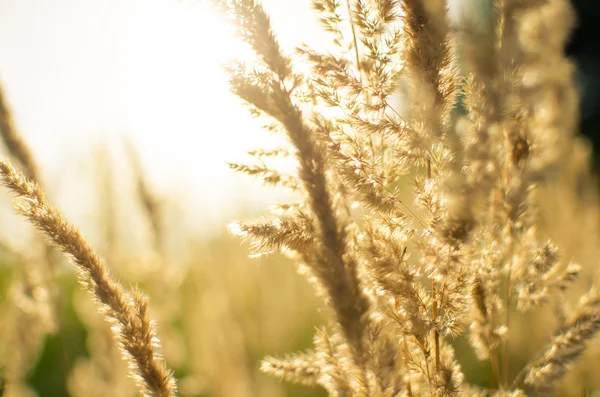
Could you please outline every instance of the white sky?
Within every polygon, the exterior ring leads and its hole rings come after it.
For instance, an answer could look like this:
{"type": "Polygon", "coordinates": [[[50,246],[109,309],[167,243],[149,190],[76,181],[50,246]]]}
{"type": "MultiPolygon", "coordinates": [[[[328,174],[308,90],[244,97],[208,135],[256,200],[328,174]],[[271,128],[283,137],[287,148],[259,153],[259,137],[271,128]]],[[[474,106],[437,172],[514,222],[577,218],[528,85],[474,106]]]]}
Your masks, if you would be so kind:
{"type": "MultiPolygon", "coordinates": [[[[185,209],[181,219],[198,230],[218,227],[244,209],[278,201],[272,190],[259,190],[259,184],[229,170],[225,163],[260,145],[268,139],[229,91],[221,64],[232,57],[244,54],[244,48],[229,35],[230,29],[210,8],[206,0],[0,0],[0,78],[18,126],[39,161],[52,198],[75,222],[84,226],[95,218],[94,171],[93,149],[102,141],[112,142],[112,148],[118,159],[121,136],[128,135],[138,150],[150,180],[160,196],[176,196],[185,209]]],[[[310,9],[310,0],[263,0],[283,47],[290,49],[302,41],[317,44],[325,40],[310,9]]],[[[455,17],[466,11],[465,4],[475,0],[453,1],[455,17]]],[[[116,163],[118,174],[127,174],[127,163],[116,163]]]]}
{"type": "MultiPolygon", "coordinates": [[[[221,63],[245,51],[229,35],[227,26],[213,13],[206,1],[150,0],[0,0],[0,78],[19,128],[29,143],[43,170],[54,200],[79,222],[91,211],[86,202],[94,199],[84,178],[93,175],[93,148],[103,140],[120,143],[121,135],[130,135],[141,156],[150,178],[160,195],[184,192],[181,199],[188,207],[188,221],[197,225],[226,221],[235,212],[239,202],[251,200],[254,183],[228,169],[224,161],[234,160],[266,138],[236,99],[229,93],[221,63]]],[[[292,46],[303,40],[312,40],[306,35],[314,21],[309,9],[310,0],[271,0],[264,2],[283,43],[292,46]]],[[[261,201],[276,201],[263,191],[261,201]]]]}

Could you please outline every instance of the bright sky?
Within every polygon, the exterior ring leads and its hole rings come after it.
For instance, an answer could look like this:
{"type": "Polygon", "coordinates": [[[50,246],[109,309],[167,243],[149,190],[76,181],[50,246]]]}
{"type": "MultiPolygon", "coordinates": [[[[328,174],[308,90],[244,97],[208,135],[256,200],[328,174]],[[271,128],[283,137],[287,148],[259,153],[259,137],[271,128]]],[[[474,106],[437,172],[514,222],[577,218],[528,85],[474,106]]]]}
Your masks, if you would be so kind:
{"type": "MultiPolygon", "coordinates": [[[[230,34],[230,29],[211,9],[207,0],[0,0],[0,81],[4,86],[18,126],[31,147],[42,168],[52,199],[62,207],[74,222],[81,224],[93,219],[97,198],[94,194],[94,158],[92,154],[102,141],[110,142],[116,158],[123,158],[121,136],[129,136],[139,152],[149,178],[158,194],[177,198],[185,209],[182,219],[197,229],[219,227],[248,207],[262,206],[278,201],[273,191],[259,188],[259,184],[229,170],[225,162],[239,159],[242,154],[261,145],[270,137],[260,130],[236,98],[228,92],[227,77],[220,65],[233,56],[244,55],[244,48],[230,34]]],[[[310,0],[263,0],[283,47],[290,49],[301,42],[322,43],[324,39],[310,8],[310,0]]],[[[465,4],[476,0],[453,1],[455,17],[466,11],[465,4]]],[[[116,163],[119,176],[127,175],[128,163],[116,163]]]]}
{"type": "MultiPolygon", "coordinates": [[[[235,212],[239,202],[251,200],[248,190],[258,185],[228,170],[225,161],[237,159],[269,136],[257,130],[257,126],[237,100],[229,92],[221,63],[245,51],[229,34],[229,29],[211,10],[207,1],[155,0],[0,0],[0,77],[18,125],[40,163],[54,199],[75,218],[83,217],[90,208],[81,202],[92,200],[85,177],[93,174],[93,149],[103,140],[119,143],[123,134],[129,136],[137,148],[151,180],[161,195],[182,193],[182,203],[187,205],[194,224],[223,222],[235,212]]],[[[290,48],[301,40],[310,41],[311,24],[317,25],[309,11],[310,0],[268,0],[264,2],[283,43],[290,48]]],[[[268,190],[262,192],[261,201],[275,201],[268,190]]]]}

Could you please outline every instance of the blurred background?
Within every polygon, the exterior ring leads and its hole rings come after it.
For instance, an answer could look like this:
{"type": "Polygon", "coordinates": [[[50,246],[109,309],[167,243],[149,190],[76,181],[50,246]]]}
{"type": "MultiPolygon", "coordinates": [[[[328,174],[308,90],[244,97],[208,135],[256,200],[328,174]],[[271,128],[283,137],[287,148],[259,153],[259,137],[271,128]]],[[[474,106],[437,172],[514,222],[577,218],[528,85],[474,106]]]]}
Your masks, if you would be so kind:
{"type": "MultiPolygon", "coordinates": [[[[264,356],[310,348],[320,302],[289,260],[279,257],[248,259],[249,247],[227,233],[225,225],[235,219],[254,219],[286,196],[231,171],[226,163],[243,159],[246,151],[277,143],[229,92],[224,63],[247,52],[207,1],[147,0],[56,0],[1,0],[0,9],[0,81],[15,124],[33,154],[49,197],[96,246],[125,285],[136,285],[149,295],[167,360],[180,380],[181,396],[251,396],[320,395],[311,388],[293,387],[259,373],[259,362],[264,356]]],[[[74,271],[59,254],[52,255],[57,265],[41,276],[35,269],[44,250],[31,228],[13,213],[9,193],[0,196],[0,315],[0,378],[7,396],[134,396],[138,394],[110,340],[109,328],[96,313],[90,298],[79,291],[74,271]],[[50,288],[52,278],[59,281],[58,288],[50,288]]],[[[319,33],[309,9],[309,0],[285,3],[275,0],[266,2],[283,45],[290,50],[309,32],[319,33]]]]}
{"type": "MultiPolygon", "coordinates": [[[[181,396],[324,396],[322,390],[288,385],[258,372],[260,358],[310,348],[314,327],[321,325],[322,303],[288,259],[280,255],[248,259],[249,246],[226,233],[225,225],[234,219],[257,219],[267,206],[290,198],[230,170],[226,162],[242,160],[248,150],[277,144],[228,91],[227,77],[221,66],[233,57],[243,57],[248,51],[234,39],[228,26],[214,13],[208,1],[146,0],[0,0],[0,81],[18,131],[29,146],[41,171],[41,181],[52,201],[78,226],[108,261],[124,285],[136,285],[150,297],[153,315],[158,321],[166,358],[180,380],[181,396]]],[[[58,254],[51,255],[46,273],[34,270],[46,250],[28,225],[13,214],[8,192],[0,196],[0,375],[7,396],[134,396],[137,392],[111,342],[108,327],[96,313],[92,301],[79,290],[73,269],[58,254]]],[[[599,2],[590,0],[577,2],[581,23],[566,51],[579,63],[578,81],[582,90],[582,131],[597,143],[600,48],[598,44],[599,2]]],[[[284,48],[291,50],[301,42],[317,45],[324,41],[307,0],[263,0],[284,48]]],[[[450,12],[456,22],[489,9],[489,2],[454,0],[450,12]]],[[[490,371],[466,352],[460,356],[463,367],[475,374],[471,381],[486,385],[490,371]]],[[[523,339],[523,355],[535,348],[523,339]]]]}
{"type": "MultiPolygon", "coordinates": [[[[264,200],[266,195],[245,194],[248,188],[256,190],[257,185],[229,171],[225,162],[239,160],[240,155],[269,139],[228,91],[227,77],[221,65],[234,57],[242,56],[248,51],[233,38],[227,25],[214,13],[208,1],[146,0],[61,0],[41,2],[34,0],[1,0],[0,5],[0,77],[18,127],[30,145],[45,175],[56,188],[55,199],[61,203],[68,201],[77,222],[87,209],[79,198],[88,188],[80,175],[95,167],[89,153],[100,145],[106,145],[117,162],[120,142],[125,135],[136,148],[148,177],[157,190],[178,197],[190,219],[188,226],[198,231],[217,227],[234,214],[242,197],[264,200]],[[81,186],[76,195],[72,190],[75,185],[81,186]],[[64,183],[70,189],[59,189],[64,183]]],[[[315,24],[309,9],[309,0],[282,2],[266,1],[281,40],[288,49],[318,33],[318,29],[301,29],[315,24]]]]}

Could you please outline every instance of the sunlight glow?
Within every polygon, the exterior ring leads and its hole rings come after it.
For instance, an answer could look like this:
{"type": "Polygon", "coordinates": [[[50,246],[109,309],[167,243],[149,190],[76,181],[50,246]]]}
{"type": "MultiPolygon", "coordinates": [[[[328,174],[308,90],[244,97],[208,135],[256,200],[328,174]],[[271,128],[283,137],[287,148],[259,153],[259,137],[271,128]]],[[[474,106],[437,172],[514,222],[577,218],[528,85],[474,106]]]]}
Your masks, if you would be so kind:
{"type": "MultiPolygon", "coordinates": [[[[79,199],[91,181],[74,181],[84,179],[93,167],[90,156],[98,142],[107,141],[119,147],[124,136],[128,136],[137,149],[150,181],[161,195],[180,197],[191,216],[222,221],[244,200],[273,201],[272,192],[260,192],[256,183],[227,169],[226,161],[239,161],[245,152],[272,143],[272,136],[260,130],[260,125],[229,91],[223,64],[235,57],[248,58],[250,50],[232,35],[232,29],[212,8],[210,1],[146,0],[58,0],[40,3],[34,0],[5,0],[0,8],[0,52],[3,56],[0,66],[0,77],[11,103],[16,121],[44,170],[50,185],[57,186],[56,199],[67,208],[83,205],[79,199]],[[74,187],[80,189],[79,194],[72,194],[74,187]]],[[[314,42],[319,41],[317,23],[310,11],[310,0],[268,0],[263,2],[284,49],[290,51],[303,41],[314,42]]]]}
{"type": "MultiPolygon", "coordinates": [[[[198,177],[214,178],[214,173],[204,172],[211,169],[218,173],[224,168],[214,162],[224,161],[227,155],[242,148],[252,140],[249,131],[244,132],[250,119],[238,101],[228,91],[227,77],[221,65],[235,54],[244,54],[248,50],[231,36],[223,24],[206,4],[183,5],[172,1],[139,1],[131,5],[128,36],[128,87],[129,97],[128,110],[130,131],[146,158],[162,159],[178,162],[181,168],[196,167],[198,177]]],[[[163,168],[155,171],[171,174],[172,170],[163,168]]]]}
{"type": "Polygon", "coordinates": [[[225,162],[239,160],[241,154],[267,142],[272,137],[258,130],[259,126],[250,116],[239,100],[228,91],[228,78],[222,66],[235,57],[248,58],[252,55],[248,47],[232,36],[232,30],[206,2],[183,4],[169,0],[140,1],[131,3],[128,28],[128,106],[129,132],[132,136],[153,176],[164,190],[186,190],[192,209],[201,199],[203,207],[219,208],[234,205],[228,198],[240,197],[240,191],[235,185],[241,183],[248,187],[248,182],[239,182],[225,162]]]}

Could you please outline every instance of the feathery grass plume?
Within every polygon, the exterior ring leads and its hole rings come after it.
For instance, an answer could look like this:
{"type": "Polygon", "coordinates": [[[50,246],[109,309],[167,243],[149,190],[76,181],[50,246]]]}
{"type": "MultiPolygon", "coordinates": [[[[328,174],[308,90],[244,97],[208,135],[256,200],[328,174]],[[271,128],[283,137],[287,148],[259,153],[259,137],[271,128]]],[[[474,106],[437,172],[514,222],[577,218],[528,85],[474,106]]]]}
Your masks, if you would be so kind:
{"type": "Polygon", "coordinates": [[[313,0],[311,5],[313,9],[319,13],[320,17],[319,19],[324,30],[331,33],[335,36],[334,41],[335,44],[340,47],[344,45],[344,37],[342,25],[343,19],[342,14],[343,12],[341,0],[313,0]]]}
{"type": "Polygon", "coordinates": [[[292,215],[283,215],[271,222],[245,223],[238,223],[230,224],[230,230],[235,234],[241,236],[246,236],[253,241],[253,248],[256,252],[256,254],[267,253],[275,249],[290,249],[297,252],[307,254],[311,252],[314,247],[314,226],[312,221],[308,216],[299,209],[292,215]]]}
{"type": "Polygon", "coordinates": [[[326,330],[318,329],[314,337],[315,352],[318,363],[321,369],[318,383],[322,385],[332,397],[349,397],[354,395],[348,378],[345,373],[345,371],[342,367],[341,358],[339,354],[339,335],[329,336],[326,330]]]}
{"type": "MultiPolygon", "coordinates": [[[[561,168],[565,158],[571,153],[570,133],[574,130],[575,109],[576,103],[570,63],[564,56],[562,47],[570,23],[568,3],[560,1],[522,3],[515,1],[498,1],[496,6],[494,22],[490,31],[481,31],[470,25],[463,33],[462,49],[469,71],[466,94],[468,114],[471,124],[467,137],[470,141],[466,156],[474,166],[467,173],[469,180],[481,182],[481,189],[474,190],[482,202],[489,202],[488,222],[508,225],[501,229],[490,228],[485,237],[489,247],[496,245],[496,257],[505,256],[504,273],[506,277],[503,301],[505,314],[504,325],[508,327],[513,295],[518,292],[518,309],[522,310],[542,304],[552,285],[562,284],[561,279],[569,279],[577,272],[575,264],[562,275],[557,275],[558,265],[556,260],[541,265],[533,253],[544,249],[537,226],[540,221],[535,194],[541,184],[550,182],[561,168]],[[553,45],[547,46],[541,41],[541,31],[552,36],[553,45]],[[553,126],[541,126],[549,116],[561,119],[553,126]],[[547,74],[549,65],[560,65],[554,76],[541,77],[547,74]],[[563,105],[560,109],[568,109],[565,113],[552,110],[558,99],[563,105]],[[560,13],[566,16],[564,20],[552,22],[560,13]],[[557,30],[548,31],[548,26],[558,26],[557,30]],[[493,241],[504,243],[499,246],[493,241]]],[[[491,266],[480,268],[480,280],[493,287],[499,284],[499,273],[491,266]]],[[[507,384],[508,361],[504,359],[502,383],[507,384]]],[[[505,337],[504,356],[507,356],[508,343],[505,337]]],[[[473,329],[483,329],[475,324],[473,329]]]]}
{"type": "MultiPolygon", "coordinates": [[[[221,1],[238,20],[242,37],[256,50],[260,63],[239,62],[231,68],[233,92],[254,107],[255,112],[273,118],[284,127],[296,151],[298,174],[306,197],[299,213],[290,212],[272,223],[242,224],[237,231],[254,239],[261,250],[290,248],[309,269],[309,276],[320,281],[341,328],[319,334],[314,341],[321,383],[331,395],[390,396],[394,394],[448,396],[468,395],[473,386],[467,384],[449,338],[467,332],[478,359],[489,361],[498,395],[524,395],[524,391],[511,388],[510,346],[511,312],[537,309],[565,292],[581,271],[553,240],[548,240],[539,208],[541,187],[558,179],[572,153],[577,101],[571,76],[572,67],[561,51],[571,21],[554,21],[562,13],[570,15],[567,0],[523,2],[516,0],[495,0],[489,29],[474,24],[452,29],[447,19],[447,1],[403,0],[348,0],[344,13],[341,1],[313,0],[312,4],[323,26],[332,36],[332,50],[324,53],[303,44],[297,51],[310,67],[304,72],[282,53],[263,10],[254,0],[221,1]],[[391,106],[398,86],[406,86],[408,106],[391,106]],[[359,329],[347,316],[369,319],[359,329]],[[414,187],[412,200],[404,187],[410,180],[414,187]],[[349,306],[361,303],[350,310],[340,303],[343,296],[349,306]],[[547,49],[540,40],[551,35],[547,49]],[[466,115],[456,112],[462,104],[466,115]],[[351,366],[357,362],[362,375],[351,366]]],[[[595,334],[581,330],[595,320],[576,316],[557,333],[581,341],[595,334]]],[[[277,169],[236,165],[234,169],[280,182],[277,169]]],[[[565,372],[555,371],[557,379],[565,372]]]]}
{"type": "Polygon", "coordinates": [[[174,396],[176,392],[175,380],[157,351],[159,343],[153,324],[149,317],[147,303],[144,297],[138,292],[127,293],[110,274],[107,268],[78,230],[68,223],[57,210],[49,206],[39,186],[19,173],[6,161],[0,161],[0,168],[3,184],[19,197],[22,201],[16,204],[17,211],[28,219],[60,249],[72,258],[79,271],[80,281],[85,288],[92,293],[98,302],[105,317],[113,326],[114,336],[130,366],[130,374],[136,380],[141,394],[145,396],[161,397],[174,396]]]}
{"type": "Polygon", "coordinates": [[[283,359],[279,359],[272,357],[266,357],[261,364],[261,371],[268,374],[276,376],[284,380],[310,386],[316,384],[320,373],[320,369],[316,362],[316,358],[313,352],[312,353],[296,354],[292,356],[288,356],[283,359]]]}
{"type": "Polygon", "coordinates": [[[108,395],[116,397],[131,397],[137,395],[137,385],[128,375],[127,362],[122,359],[122,352],[118,345],[114,343],[114,339],[111,329],[111,325],[104,320],[104,316],[96,310],[96,302],[87,298],[87,291],[76,290],[73,301],[78,317],[85,325],[87,331],[86,342],[88,357],[81,357],[76,360],[69,374],[67,382],[69,395],[76,397],[98,397],[108,395]]]}
{"type": "Polygon", "coordinates": [[[405,389],[404,378],[402,370],[403,362],[398,354],[399,348],[399,343],[396,336],[392,331],[395,327],[389,327],[385,320],[381,319],[376,325],[369,328],[369,333],[366,339],[369,352],[369,365],[373,373],[370,390],[371,394],[384,397],[388,397],[396,396],[405,389]]]}
{"type": "Polygon", "coordinates": [[[289,58],[284,56],[271,29],[270,22],[261,5],[253,0],[241,0],[228,3],[220,2],[221,6],[236,16],[240,34],[262,60],[267,70],[257,77],[242,66],[233,71],[231,81],[232,91],[244,100],[281,123],[295,149],[299,167],[299,176],[308,197],[308,202],[317,225],[318,246],[309,265],[327,292],[328,300],[335,311],[337,321],[358,371],[359,389],[364,390],[367,386],[363,338],[368,322],[369,301],[363,292],[358,275],[356,260],[349,255],[346,226],[333,207],[334,202],[328,187],[326,172],[327,168],[323,149],[315,139],[315,132],[293,101],[292,92],[298,80],[290,68],[289,58]]]}
{"type": "Polygon", "coordinates": [[[484,360],[489,359],[497,380],[499,375],[499,364],[497,355],[494,354],[500,345],[505,332],[507,328],[494,324],[500,310],[498,302],[491,302],[494,298],[498,296],[498,287],[495,285],[489,285],[492,279],[488,279],[488,286],[485,288],[481,279],[477,277],[473,284],[472,296],[475,309],[473,314],[474,318],[471,324],[471,342],[479,359],[484,360]]]}
{"type": "Polygon", "coordinates": [[[550,343],[539,358],[529,363],[517,376],[513,384],[513,388],[520,388],[530,395],[547,394],[552,391],[555,381],[564,376],[570,366],[584,351],[589,340],[595,336],[600,330],[600,313],[598,309],[600,302],[597,286],[593,286],[589,292],[582,297],[580,304],[575,313],[557,329],[550,343]]]}
{"type": "Polygon", "coordinates": [[[287,188],[293,191],[300,189],[297,179],[294,176],[282,174],[276,170],[270,168],[265,164],[263,163],[259,165],[249,165],[234,163],[228,163],[229,167],[234,171],[239,172],[258,178],[260,178],[265,185],[279,186],[287,188]]]}

